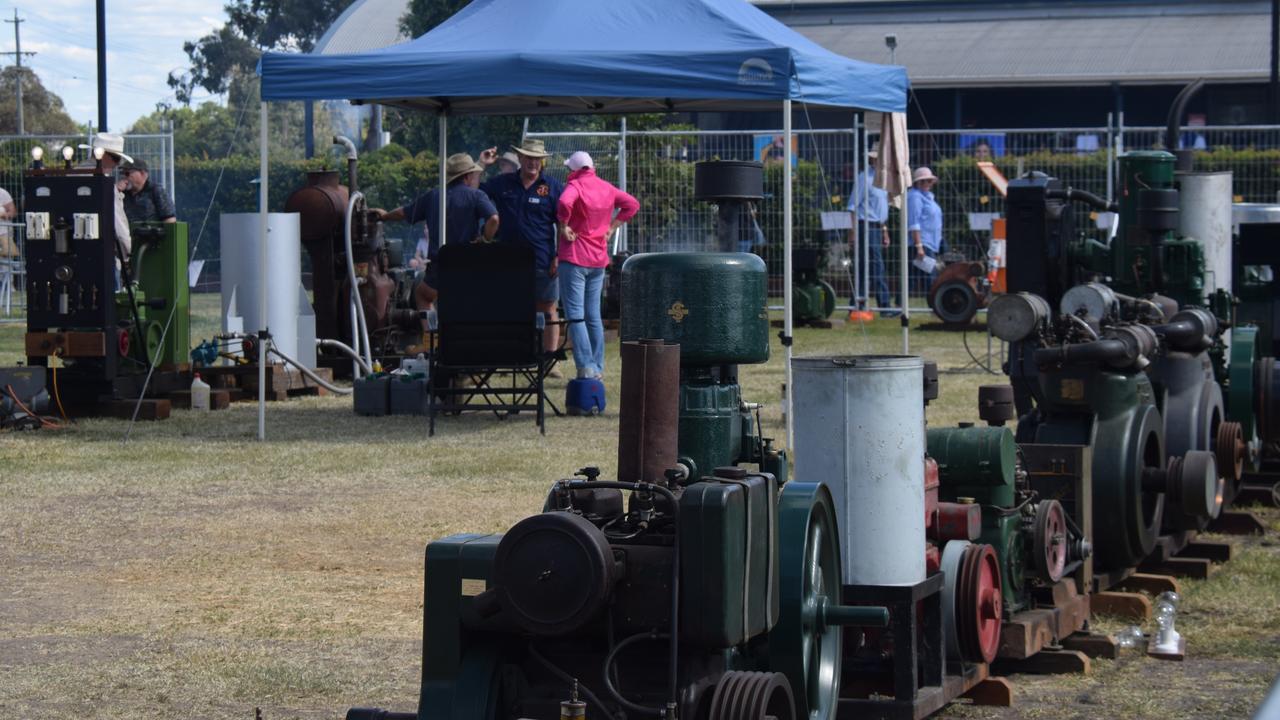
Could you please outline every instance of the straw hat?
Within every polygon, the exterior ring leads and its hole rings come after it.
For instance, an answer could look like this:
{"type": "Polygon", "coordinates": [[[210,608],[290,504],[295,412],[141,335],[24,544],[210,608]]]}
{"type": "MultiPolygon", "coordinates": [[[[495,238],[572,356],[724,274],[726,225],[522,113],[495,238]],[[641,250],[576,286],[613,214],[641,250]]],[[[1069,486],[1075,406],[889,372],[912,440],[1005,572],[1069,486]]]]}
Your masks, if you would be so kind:
{"type": "Polygon", "coordinates": [[[468,174],[472,172],[483,172],[484,168],[474,161],[471,155],[467,153],[456,153],[447,158],[446,168],[447,184],[451,183],[460,176],[468,174]]]}
{"type": "Polygon", "coordinates": [[[521,165],[519,156],[513,152],[508,152],[504,153],[499,157],[499,161],[509,163],[518,168],[521,165]]]}
{"type": "Polygon", "coordinates": [[[537,139],[525,139],[520,146],[512,146],[512,150],[519,154],[531,157],[544,158],[551,156],[546,152],[544,141],[537,139]]]}
{"type": "Polygon", "coordinates": [[[939,180],[928,167],[917,167],[912,174],[912,182],[913,184],[922,180],[939,180]]]}

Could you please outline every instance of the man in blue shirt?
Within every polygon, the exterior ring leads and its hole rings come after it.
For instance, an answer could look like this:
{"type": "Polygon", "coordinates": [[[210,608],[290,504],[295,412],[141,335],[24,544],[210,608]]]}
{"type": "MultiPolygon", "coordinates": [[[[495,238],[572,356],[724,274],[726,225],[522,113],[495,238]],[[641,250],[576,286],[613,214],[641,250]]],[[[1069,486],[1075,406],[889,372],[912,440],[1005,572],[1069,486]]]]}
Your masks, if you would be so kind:
{"type": "MultiPolygon", "coordinates": [[[[526,139],[521,145],[512,147],[521,163],[518,172],[498,174],[480,186],[496,206],[500,219],[499,241],[524,244],[532,248],[535,256],[536,288],[536,310],[545,314],[552,324],[557,320],[556,306],[559,299],[557,272],[558,265],[556,239],[558,235],[556,212],[563,186],[561,182],[543,173],[545,159],[549,156],[542,140],[526,139]]],[[[544,349],[549,352],[559,347],[559,325],[549,324],[544,335],[544,349]]],[[[495,146],[480,153],[480,162],[487,167],[498,160],[497,150],[495,146]]],[[[558,371],[551,370],[550,377],[559,377],[558,371]]]]}
{"type": "MultiPolygon", "coordinates": [[[[486,194],[477,189],[483,168],[466,152],[449,156],[446,165],[446,225],[444,243],[471,242],[477,239],[477,228],[482,228],[478,235],[486,241],[492,241],[499,228],[498,212],[486,194]]],[[[419,310],[431,309],[437,297],[437,279],[434,261],[441,245],[441,235],[439,231],[439,188],[426,192],[408,205],[389,211],[378,209],[374,211],[382,222],[404,221],[410,224],[425,222],[428,232],[428,261],[423,277],[414,289],[415,305],[419,310]]]]}
{"type": "MultiPolygon", "coordinates": [[[[861,260],[862,256],[858,241],[859,234],[863,229],[864,221],[867,235],[867,259],[869,282],[876,292],[876,301],[883,315],[891,315],[895,312],[887,309],[891,304],[889,288],[885,278],[882,249],[890,246],[890,235],[886,225],[889,212],[888,192],[874,185],[878,152],[871,151],[867,153],[868,165],[856,180],[853,192],[849,199],[848,206],[853,225],[848,236],[851,252],[861,260]]],[[[857,277],[855,281],[854,295],[850,303],[865,310],[865,300],[859,301],[857,285],[861,285],[862,277],[857,277]]]]}
{"type": "Polygon", "coordinates": [[[936,260],[942,249],[942,212],[931,191],[938,179],[928,167],[919,167],[913,173],[913,184],[907,193],[907,223],[911,242],[912,272],[912,291],[917,294],[924,294],[928,292],[937,273],[936,260]],[[922,264],[931,266],[928,272],[922,269],[922,264]]]}

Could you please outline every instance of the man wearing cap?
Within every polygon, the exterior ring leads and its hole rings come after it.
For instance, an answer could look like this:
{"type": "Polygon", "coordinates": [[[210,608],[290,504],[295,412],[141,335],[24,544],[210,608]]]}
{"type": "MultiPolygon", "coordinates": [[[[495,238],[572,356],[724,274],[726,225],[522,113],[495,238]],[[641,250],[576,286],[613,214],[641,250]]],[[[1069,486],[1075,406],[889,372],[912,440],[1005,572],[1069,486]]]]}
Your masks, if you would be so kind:
{"type": "Polygon", "coordinates": [[[913,184],[907,193],[907,223],[911,242],[912,272],[916,279],[913,290],[919,294],[927,293],[937,271],[936,259],[941,250],[943,221],[941,208],[936,201],[932,189],[938,180],[928,167],[918,167],[913,173],[913,184]],[[920,264],[930,264],[926,257],[934,260],[932,269],[925,273],[920,264]]]}
{"type": "MultiPolygon", "coordinates": [[[[558,267],[556,209],[563,187],[559,181],[543,174],[545,159],[549,156],[541,139],[526,139],[518,146],[512,147],[520,167],[519,172],[499,174],[480,186],[497,207],[501,221],[498,241],[523,244],[532,248],[535,255],[535,309],[545,314],[550,322],[544,335],[544,351],[551,352],[559,348],[560,334],[556,310],[559,294],[556,277],[558,267]]],[[[490,165],[499,160],[495,146],[481,152],[480,163],[490,165]]],[[[552,370],[549,375],[559,377],[558,371],[552,370]]]]}
{"type": "Polygon", "coordinates": [[[573,342],[573,355],[579,378],[602,378],[604,369],[604,334],[601,316],[601,292],[605,267],[609,264],[608,239],[619,227],[634,217],[639,209],[639,202],[632,196],[596,176],[592,157],[586,151],[576,151],[564,162],[570,171],[565,189],[560,198],[557,213],[563,240],[558,249],[562,268],[560,275],[561,292],[573,342]]]}
{"type": "Polygon", "coordinates": [[[119,167],[122,178],[118,187],[123,193],[123,201],[124,209],[130,223],[149,222],[157,222],[172,223],[176,221],[173,203],[162,186],[149,180],[148,164],[139,159],[126,162],[119,167]]]}
{"type": "MultiPolygon", "coordinates": [[[[885,278],[882,249],[890,246],[890,235],[886,224],[889,212],[888,193],[874,184],[878,153],[870,150],[867,154],[867,166],[857,178],[847,208],[851,214],[852,226],[848,235],[851,252],[857,256],[860,252],[858,235],[862,230],[864,221],[867,235],[867,258],[869,282],[876,292],[876,301],[883,315],[889,316],[897,312],[888,309],[891,304],[889,288],[885,278]]],[[[851,304],[859,305],[856,283],[862,279],[857,278],[851,304]]],[[[864,304],[859,309],[866,309],[864,304]]]]}
{"type": "MultiPolygon", "coordinates": [[[[499,219],[496,208],[486,195],[478,189],[480,175],[484,169],[468,153],[458,153],[449,156],[446,162],[446,226],[443,238],[446,243],[470,242],[477,239],[476,229],[483,223],[481,235],[485,241],[491,241],[499,228],[499,219]]],[[[402,221],[413,224],[425,221],[428,232],[428,263],[422,279],[414,289],[415,305],[419,310],[430,309],[437,297],[438,284],[434,262],[442,242],[438,219],[439,213],[439,188],[425,193],[409,204],[388,212],[382,209],[373,210],[383,222],[402,221]]]]}

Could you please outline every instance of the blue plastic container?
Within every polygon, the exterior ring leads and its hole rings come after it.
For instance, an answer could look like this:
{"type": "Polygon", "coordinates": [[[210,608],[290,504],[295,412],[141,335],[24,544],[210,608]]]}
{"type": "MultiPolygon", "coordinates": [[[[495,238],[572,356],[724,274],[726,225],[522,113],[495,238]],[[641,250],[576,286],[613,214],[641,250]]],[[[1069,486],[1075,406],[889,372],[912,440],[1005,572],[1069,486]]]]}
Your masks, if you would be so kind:
{"type": "Polygon", "coordinates": [[[579,378],[569,380],[566,391],[566,412],[570,415],[594,415],[603,413],[606,405],[605,388],[601,380],[586,378],[579,378]]]}

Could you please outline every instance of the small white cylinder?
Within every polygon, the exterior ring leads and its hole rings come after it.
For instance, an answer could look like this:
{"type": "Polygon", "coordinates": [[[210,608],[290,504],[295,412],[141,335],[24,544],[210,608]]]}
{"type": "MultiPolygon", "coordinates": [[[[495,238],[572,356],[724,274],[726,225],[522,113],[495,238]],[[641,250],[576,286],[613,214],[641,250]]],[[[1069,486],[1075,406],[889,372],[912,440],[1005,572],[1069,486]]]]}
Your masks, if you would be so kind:
{"type": "Polygon", "coordinates": [[[1233,173],[1217,172],[1178,173],[1177,180],[1180,186],[1180,235],[1198,240],[1204,249],[1206,269],[1205,292],[1209,294],[1219,289],[1232,290],[1232,223],[1233,173]]]}
{"type": "MultiPolygon", "coordinates": [[[[298,357],[299,288],[301,281],[300,217],[297,213],[272,213],[268,215],[267,274],[267,324],[272,336],[272,343],[286,355],[298,357]]],[[[234,296],[234,314],[243,319],[243,331],[250,333],[258,331],[260,294],[260,215],[256,213],[229,213],[221,215],[221,282],[224,325],[234,296]]]]}
{"type": "Polygon", "coordinates": [[[795,474],[798,481],[826,483],[833,494],[839,527],[844,585],[913,585],[926,579],[924,474],[925,438],[922,359],[914,356],[849,356],[794,359],[795,474]]]}

